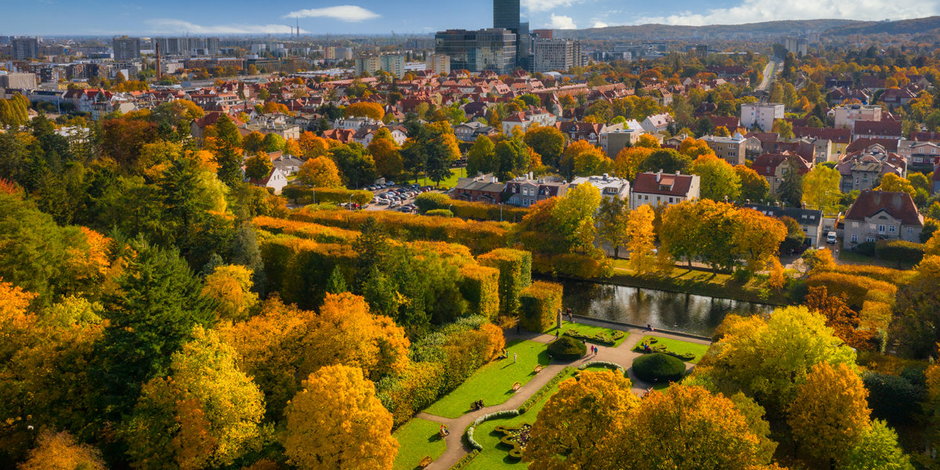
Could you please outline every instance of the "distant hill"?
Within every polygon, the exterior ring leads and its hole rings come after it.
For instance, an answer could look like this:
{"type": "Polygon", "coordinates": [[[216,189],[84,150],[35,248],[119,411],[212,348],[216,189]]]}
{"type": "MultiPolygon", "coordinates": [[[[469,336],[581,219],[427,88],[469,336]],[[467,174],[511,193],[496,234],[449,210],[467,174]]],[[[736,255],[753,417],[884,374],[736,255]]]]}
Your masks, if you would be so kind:
{"type": "Polygon", "coordinates": [[[923,18],[893,21],[867,22],[839,26],[827,31],[826,34],[835,36],[859,34],[867,35],[874,34],[920,34],[940,30],[940,16],[932,16],[923,18]]]}
{"type": "Polygon", "coordinates": [[[756,39],[813,33],[836,36],[859,34],[919,34],[940,30],[940,16],[894,21],[865,21],[832,19],[776,21],[731,25],[686,26],[678,25],[650,24],[556,31],[558,37],[592,40],[641,40],[646,41],[669,40],[745,39],[756,39]]]}

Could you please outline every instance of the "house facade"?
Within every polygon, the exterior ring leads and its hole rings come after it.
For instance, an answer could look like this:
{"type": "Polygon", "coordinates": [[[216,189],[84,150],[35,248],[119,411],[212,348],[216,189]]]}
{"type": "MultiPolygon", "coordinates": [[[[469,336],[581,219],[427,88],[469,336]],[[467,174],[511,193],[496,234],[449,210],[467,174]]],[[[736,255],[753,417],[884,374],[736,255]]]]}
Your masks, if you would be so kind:
{"type": "Polygon", "coordinates": [[[528,207],[540,201],[554,197],[563,197],[567,192],[568,184],[564,182],[544,180],[542,179],[533,179],[531,175],[527,175],[524,177],[516,178],[506,184],[506,202],[511,205],[522,207],[528,207]]]}
{"type": "Polygon", "coordinates": [[[476,202],[499,203],[503,201],[503,196],[506,185],[498,181],[496,177],[491,174],[487,174],[469,178],[460,178],[455,186],[450,192],[450,196],[454,199],[476,202]]]}
{"type": "Polygon", "coordinates": [[[634,181],[630,199],[631,209],[635,209],[641,205],[666,206],[677,204],[682,201],[700,198],[700,177],[696,175],[685,175],[678,172],[673,174],[660,172],[654,173],[639,173],[634,181]]]}
{"type": "Polygon", "coordinates": [[[745,207],[756,210],[767,216],[776,218],[789,217],[793,218],[799,224],[805,235],[804,243],[814,247],[824,239],[824,219],[822,211],[809,209],[786,207],[758,204],[745,204],[745,207]]]}
{"type": "Polygon", "coordinates": [[[921,231],[924,225],[924,218],[919,212],[913,200],[909,194],[904,192],[892,192],[867,190],[861,192],[859,196],[848,210],[844,219],[844,231],[843,248],[852,248],[862,243],[884,240],[901,240],[919,243],[921,231]]]}
{"type": "Polygon", "coordinates": [[[582,184],[589,184],[598,188],[603,199],[615,199],[628,200],[630,193],[630,184],[628,180],[621,178],[611,176],[607,174],[597,176],[577,177],[569,184],[569,189],[573,188],[582,184]]]}

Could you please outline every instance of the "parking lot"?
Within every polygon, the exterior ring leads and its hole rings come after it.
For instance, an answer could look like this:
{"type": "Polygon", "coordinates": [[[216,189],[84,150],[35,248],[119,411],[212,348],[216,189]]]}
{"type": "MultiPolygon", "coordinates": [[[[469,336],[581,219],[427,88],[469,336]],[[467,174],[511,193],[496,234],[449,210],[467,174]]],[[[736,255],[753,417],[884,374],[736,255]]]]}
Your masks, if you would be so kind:
{"type": "Polygon", "coordinates": [[[422,186],[415,184],[409,184],[399,185],[392,183],[382,185],[376,185],[365,188],[373,192],[375,196],[365,210],[377,211],[382,210],[391,210],[406,213],[412,213],[416,212],[416,208],[414,204],[414,198],[419,194],[433,190],[432,186],[422,186]]]}

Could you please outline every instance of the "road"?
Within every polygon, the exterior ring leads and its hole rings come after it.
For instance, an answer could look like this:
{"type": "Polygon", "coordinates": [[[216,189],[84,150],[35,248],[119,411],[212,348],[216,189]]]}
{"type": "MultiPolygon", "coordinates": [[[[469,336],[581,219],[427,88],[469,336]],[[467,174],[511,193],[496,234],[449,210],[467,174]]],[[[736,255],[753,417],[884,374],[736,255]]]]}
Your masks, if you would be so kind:
{"type": "Polygon", "coordinates": [[[757,91],[767,91],[773,81],[773,79],[782,63],[777,58],[772,58],[765,67],[763,71],[763,77],[762,81],[757,88],[757,91]]]}

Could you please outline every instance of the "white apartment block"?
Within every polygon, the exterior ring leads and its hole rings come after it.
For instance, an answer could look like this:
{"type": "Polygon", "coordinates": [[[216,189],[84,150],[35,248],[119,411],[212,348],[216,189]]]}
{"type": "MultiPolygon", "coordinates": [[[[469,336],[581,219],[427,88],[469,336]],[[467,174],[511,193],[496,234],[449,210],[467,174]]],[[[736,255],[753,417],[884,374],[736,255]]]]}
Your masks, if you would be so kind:
{"type": "Polygon", "coordinates": [[[443,54],[432,54],[427,57],[426,64],[426,70],[427,70],[436,74],[442,74],[449,75],[451,71],[451,63],[450,56],[443,54]]]}
{"type": "Polygon", "coordinates": [[[835,128],[841,128],[854,129],[854,123],[857,121],[882,121],[882,108],[879,106],[856,104],[850,105],[838,106],[829,111],[833,114],[835,128]]]}
{"type": "Polygon", "coordinates": [[[741,115],[740,120],[741,126],[748,129],[759,128],[765,132],[771,132],[774,120],[784,118],[785,105],[777,103],[746,103],[741,105],[741,115]]]}
{"type": "Polygon", "coordinates": [[[534,71],[541,73],[556,71],[566,71],[574,67],[578,67],[582,65],[582,59],[581,46],[580,42],[566,39],[536,39],[534,42],[534,71]]]}

